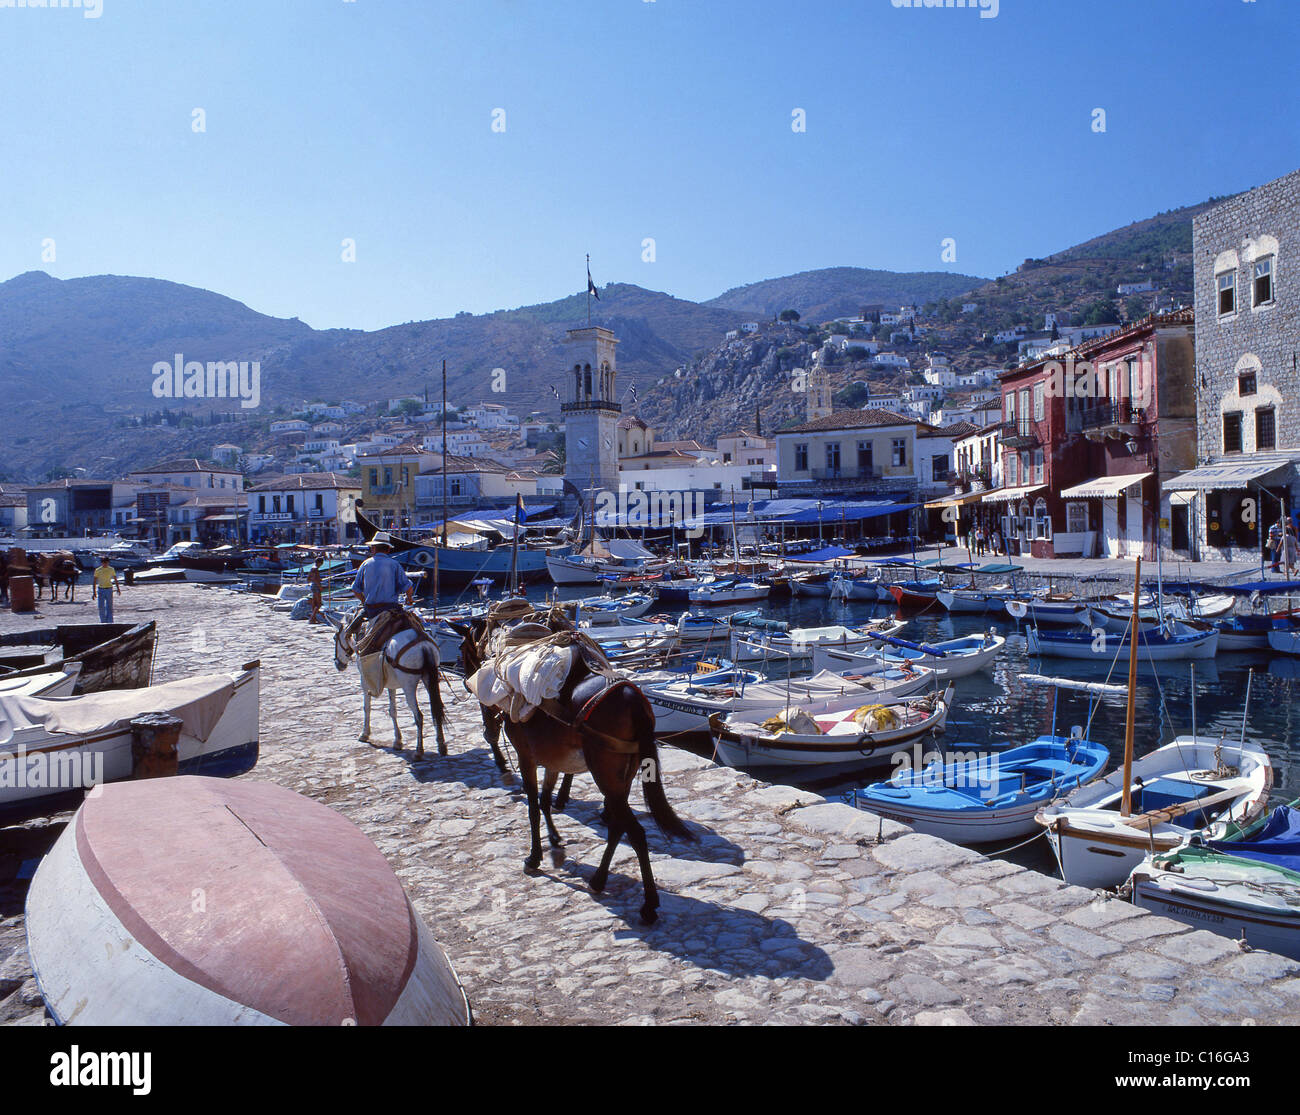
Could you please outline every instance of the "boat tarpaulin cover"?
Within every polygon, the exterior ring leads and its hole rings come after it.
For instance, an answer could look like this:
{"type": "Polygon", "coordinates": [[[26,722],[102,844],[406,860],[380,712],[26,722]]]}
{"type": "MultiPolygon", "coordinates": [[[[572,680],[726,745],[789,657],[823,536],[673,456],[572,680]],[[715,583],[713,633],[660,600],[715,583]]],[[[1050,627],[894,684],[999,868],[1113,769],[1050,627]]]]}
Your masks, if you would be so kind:
{"type": "Polygon", "coordinates": [[[1209,842],[1209,847],[1221,853],[1272,864],[1300,873],[1300,811],[1287,806],[1278,806],[1273,812],[1265,826],[1250,839],[1245,841],[1232,841],[1209,842]]]}
{"type": "Polygon", "coordinates": [[[857,556],[854,551],[835,546],[830,546],[813,551],[790,555],[785,559],[789,563],[819,563],[847,557],[857,556]]]}
{"type": "Polygon", "coordinates": [[[164,711],[181,719],[183,734],[205,742],[236,691],[234,683],[228,674],[212,674],[131,690],[110,691],[77,696],[44,698],[11,696],[0,698],[0,736],[11,735],[14,729],[38,727],[52,734],[80,736],[123,728],[135,717],[146,713],[164,711]]]}

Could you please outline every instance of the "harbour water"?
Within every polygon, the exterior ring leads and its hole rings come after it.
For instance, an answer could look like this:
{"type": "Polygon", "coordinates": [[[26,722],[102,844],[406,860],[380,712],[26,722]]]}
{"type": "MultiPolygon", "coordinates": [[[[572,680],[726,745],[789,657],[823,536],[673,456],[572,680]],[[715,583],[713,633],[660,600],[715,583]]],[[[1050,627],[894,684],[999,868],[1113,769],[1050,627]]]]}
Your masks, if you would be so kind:
{"type": "MultiPolygon", "coordinates": [[[[1244,717],[1246,736],[1264,747],[1274,762],[1272,804],[1292,801],[1300,784],[1300,663],[1261,652],[1238,652],[1191,664],[1184,662],[1139,663],[1135,707],[1135,754],[1139,756],[1193,728],[1193,676],[1195,688],[1195,729],[1198,735],[1240,739],[1244,717]]],[[[898,636],[913,641],[941,641],[993,629],[1008,639],[992,668],[959,679],[945,733],[925,745],[925,752],[987,752],[1030,741],[1052,731],[1054,700],[1057,734],[1068,734],[1072,725],[1088,726],[1090,701],[1085,695],[1024,683],[1022,675],[1031,673],[1126,685],[1128,662],[1125,654],[1116,662],[1031,657],[1023,627],[1006,615],[951,615],[939,608],[924,614],[902,613],[910,621],[898,636]]],[[[889,605],[808,597],[782,597],[762,605],[764,615],[800,627],[858,623],[899,614],[889,605]]],[[[889,776],[888,764],[829,779],[794,770],[763,769],[762,778],[815,792],[832,800],[857,785],[889,776]]],[[[1126,710],[1123,697],[1108,697],[1095,704],[1088,735],[1110,748],[1112,769],[1122,761],[1126,710]]],[[[1052,874],[1057,870],[1046,841],[1040,839],[1003,853],[1014,862],[1052,874]]],[[[594,587],[547,588],[564,601],[599,593],[594,587]]],[[[785,663],[755,665],[776,678],[788,673],[785,663]]],[[[683,608],[653,605],[648,614],[679,616],[683,608]]],[[[709,651],[726,656],[726,640],[719,640],[709,651]]],[[[721,616],[750,606],[710,609],[721,616]]],[[[809,667],[806,661],[793,663],[794,674],[809,667]]],[[[691,749],[709,756],[708,744],[691,749]]]]}

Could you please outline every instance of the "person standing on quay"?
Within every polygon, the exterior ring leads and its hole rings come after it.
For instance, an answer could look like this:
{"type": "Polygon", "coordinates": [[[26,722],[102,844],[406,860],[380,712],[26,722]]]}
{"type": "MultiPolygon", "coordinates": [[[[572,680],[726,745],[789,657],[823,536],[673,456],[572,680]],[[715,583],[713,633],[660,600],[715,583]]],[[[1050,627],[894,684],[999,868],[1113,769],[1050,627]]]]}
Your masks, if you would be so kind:
{"type": "Polygon", "coordinates": [[[311,589],[311,613],[309,623],[316,624],[320,623],[319,616],[322,606],[322,577],[321,570],[323,561],[322,557],[317,557],[307,575],[307,581],[311,589]]]}
{"type": "Polygon", "coordinates": [[[108,555],[101,555],[101,564],[92,573],[92,596],[98,599],[99,619],[101,623],[113,623],[113,591],[120,595],[120,584],[108,555]]]}

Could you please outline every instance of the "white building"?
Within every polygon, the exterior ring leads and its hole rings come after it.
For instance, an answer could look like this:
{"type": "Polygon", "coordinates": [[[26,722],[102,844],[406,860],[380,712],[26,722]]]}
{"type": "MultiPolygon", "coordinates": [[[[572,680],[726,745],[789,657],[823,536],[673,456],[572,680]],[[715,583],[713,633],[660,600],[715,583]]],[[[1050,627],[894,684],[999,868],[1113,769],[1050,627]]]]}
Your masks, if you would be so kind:
{"type": "Polygon", "coordinates": [[[1116,290],[1117,295],[1122,296],[1150,292],[1155,290],[1155,283],[1149,280],[1144,282],[1120,284],[1116,290]]]}
{"type": "Polygon", "coordinates": [[[905,357],[896,353],[879,353],[872,358],[872,365],[876,367],[901,368],[905,369],[910,367],[910,361],[905,357]]]}
{"type": "Polygon", "coordinates": [[[311,429],[310,423],[303,419],[274,420],[270,425],[270,433],[274,435],[305,433],[311,429]]]}

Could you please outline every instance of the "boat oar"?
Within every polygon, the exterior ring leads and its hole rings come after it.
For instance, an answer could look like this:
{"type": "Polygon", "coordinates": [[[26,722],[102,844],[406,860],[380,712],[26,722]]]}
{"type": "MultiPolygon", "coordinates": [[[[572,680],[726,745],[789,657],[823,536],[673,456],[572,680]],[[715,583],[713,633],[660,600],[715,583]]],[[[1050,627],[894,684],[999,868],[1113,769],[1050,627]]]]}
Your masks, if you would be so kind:
{"type": "Polygon", "coordinates": [[[1155,823],[1172,820],[1189,812],[1241,795],[1244,790],[1240,787],[1220,791],[1207,797],[1177,804],[1121,819],[1123,824],[1133,827],[1145,827],[1153,828],[1155,823]]]}

